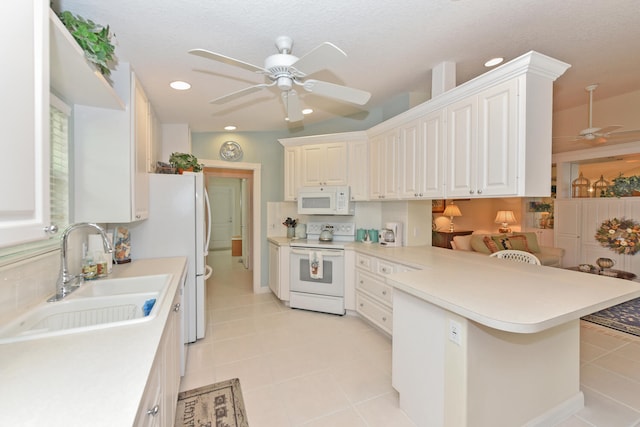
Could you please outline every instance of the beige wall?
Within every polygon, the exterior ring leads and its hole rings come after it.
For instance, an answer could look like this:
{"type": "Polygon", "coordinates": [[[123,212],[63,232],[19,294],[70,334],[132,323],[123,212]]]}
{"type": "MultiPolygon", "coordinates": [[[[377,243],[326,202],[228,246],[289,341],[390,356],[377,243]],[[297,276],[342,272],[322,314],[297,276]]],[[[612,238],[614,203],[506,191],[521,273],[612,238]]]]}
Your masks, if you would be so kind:
{"type": "MultiPolygon", "coordinates": [[[[459,206],[462,216],[453,219],[455,230],[460,231],[468,230],[477,231],[497,232],[498,226],[494,221],[497,211],[502,210],[512,210],[519,223],[510,226],[514,231],[518,231],[524,227],[524,221],[522,209],[523,198],[490,198],[488,199],[478,199],[456,200],[453,202],[459,206]]],[[[433,218],[438,231],[449,231],[450,218],[444,216],[440,213],[434,213],[433,218]]],[[[447,200],[448,205],[452,200],[447,200]]]]}

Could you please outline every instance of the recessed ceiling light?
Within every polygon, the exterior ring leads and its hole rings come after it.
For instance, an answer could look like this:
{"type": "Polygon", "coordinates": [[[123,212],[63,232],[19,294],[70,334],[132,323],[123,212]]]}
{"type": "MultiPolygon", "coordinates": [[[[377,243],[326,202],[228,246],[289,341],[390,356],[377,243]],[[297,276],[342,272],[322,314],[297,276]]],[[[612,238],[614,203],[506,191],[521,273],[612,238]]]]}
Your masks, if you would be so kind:
{"type": "Polygon", "coordinates": [[[313,113],[313,109],[309,108],[307,108],[302,110],[302,114],[307,115],[313,113]]]}
{"type": "Polygon", "coordinates": [[[493,58],[484,63],[484,66],[487,67],[492,67],[497,65],[503,62],[504,60],[504,58],[500,57],[496,57],[494,58],[493,58]]]}
{"type": "Polygon", "coordinates": [[[170,87],[171,87],[176,90],[187,90],[191,88],[191,86],[189,83],[182,81],[174,81],[170,83],[170,87]]]}
{"type": "Polygon", "coordinates": [[[237,129],[237,127],[233,125],[227,125],[229,126],[225,126],[224,129],[228,131],[232,131],[237,129]]]}

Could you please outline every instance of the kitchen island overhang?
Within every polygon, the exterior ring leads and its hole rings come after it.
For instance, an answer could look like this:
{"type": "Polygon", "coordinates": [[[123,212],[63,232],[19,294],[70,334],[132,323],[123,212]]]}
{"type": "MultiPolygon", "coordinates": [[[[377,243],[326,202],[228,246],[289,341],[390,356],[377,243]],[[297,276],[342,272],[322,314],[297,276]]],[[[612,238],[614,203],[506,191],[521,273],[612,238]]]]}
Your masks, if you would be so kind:
{"type": "Polygon", "coordinates": [[[400,394],[400,406],[418,426],[479,426],[554,425],[582,408],[585,402],[579,387],[579,367],[580,317],[640,296],[640,283],[551,268],[487,258],[482,261],[445,254],[440,257],[437,252],[429,255],[429,263],[422,270],[394,275],[386,280],[394,288],[393,327],[393,385],[400,394]]]}

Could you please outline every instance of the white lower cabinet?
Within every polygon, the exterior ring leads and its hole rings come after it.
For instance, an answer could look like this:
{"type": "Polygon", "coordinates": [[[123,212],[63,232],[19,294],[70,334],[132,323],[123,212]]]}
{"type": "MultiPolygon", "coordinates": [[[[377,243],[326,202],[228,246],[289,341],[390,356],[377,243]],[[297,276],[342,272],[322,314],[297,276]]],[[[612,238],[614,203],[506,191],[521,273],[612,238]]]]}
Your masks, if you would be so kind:
{"type": "Polygon", "coordinates": [[[269,288],[280,300],[289,301],[289,267],[290,263],[289,259],[290,251],[290,246],[280,246],[273,242],[269,242],[269,288]]]}
{"type": "Polygon", "coordinates": [[[181,313],[181,288],[179,287],[172,303],[172,310],[167,321],[155,359],[141,401],[135,423],[135,427],[161,427],[173,425],[175,418],[175,413],[180,382],[180,366],[181,358],[180,353],[183,346],[181,332],[182,328],[181,313]]]}
{"type": "Polygon", "coordinates": [[[393,310],[393,288],[385,283],[385,276],[390,274],[414,270],[413,268],[368,255],[356,253],[355,285],[356,291],[356,312],[365,318],[379,328],[391,335],[392,334],[393,310]]]}

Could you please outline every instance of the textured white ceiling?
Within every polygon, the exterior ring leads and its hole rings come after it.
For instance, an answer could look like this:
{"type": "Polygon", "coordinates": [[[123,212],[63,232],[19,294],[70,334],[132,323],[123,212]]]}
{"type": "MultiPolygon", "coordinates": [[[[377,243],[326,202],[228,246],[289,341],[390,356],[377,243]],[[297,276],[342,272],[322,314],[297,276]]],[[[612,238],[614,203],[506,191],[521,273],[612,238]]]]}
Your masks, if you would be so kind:
{"type": "Polygon", "coordinates": [[[283,107],[277,93],[267,89],[221,106],[210,105],[209,100],[263,81],[262,77],[245,70],[186,54],[189,49],[203,48],[261,66],[266,56],[276,53],[274,41],[277,36],[288,35],[294,39],[293,54],[301,56],[324,41],[332,42],[348,53],[348,61],[339,67],[317,73],[312,77],[367,90],[374,95],[365,107],[356,107],[306,94],[302,96],[303,105],[313,107],[317,113],[304,119],[306,124],[364,111],[384,103],[395,96],[409,92],[430,92],[431,68],[444,61],[457,62],[457,84],[462,83],[486,71],[484,61],[497,55],[512,59],[530,50],[535,50],[573,65],[554,85],[554,109],[563,109],[585,103],[585,85],[599,82],[598,99],[640,89],[640,7],[637,0],[427,0],[314,0],[279,1],[272,0],[54,0],[54,9],[71,11],[110,27],[117,37],[119,57],[133,65],[162,123],[189,123],[193,131],[222,131],[223,126],[230,123],[238,125],[240,131],[282,130],[287,128],[283,107]],[[191,82],[192,90],[179,92],[169,89],[168,82],[178,79],[191,82]]]}

